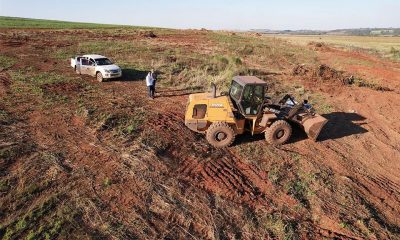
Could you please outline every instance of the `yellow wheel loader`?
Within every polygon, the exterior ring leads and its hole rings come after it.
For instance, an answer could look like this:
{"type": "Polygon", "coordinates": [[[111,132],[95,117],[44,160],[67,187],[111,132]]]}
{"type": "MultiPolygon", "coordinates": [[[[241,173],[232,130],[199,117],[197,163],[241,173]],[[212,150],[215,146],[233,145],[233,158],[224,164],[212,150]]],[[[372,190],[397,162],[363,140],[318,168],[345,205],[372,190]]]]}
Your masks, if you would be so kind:
{"type": "Polygon", "coordinates": [[[266,82],[254,76],[238,76],[233,78],[229,93],[222,93],[220,97],[216,95],[216,88],[213,83],[211,93],[190,94],[185,116],[185,125],[192,130],[199,133],[205,133],[207,141],[214,147],[221,148],[230,146],[234,141],[236,135],[242,134],[246,131],[250,132],[252,135],[264,133],[267,142],[273,145],[281,145],[286,143],[290,139],[292,132],[291,123],[297,124],[302,127],[309,137],[316,141],[321,130],[328,120],[314,112],[313,107],[305,100],[302,104],[297,103],[292,96],[286,95],[282,100],[277,103],[273,103],[270,98],[265,95],[268,88],[266,82]]]}

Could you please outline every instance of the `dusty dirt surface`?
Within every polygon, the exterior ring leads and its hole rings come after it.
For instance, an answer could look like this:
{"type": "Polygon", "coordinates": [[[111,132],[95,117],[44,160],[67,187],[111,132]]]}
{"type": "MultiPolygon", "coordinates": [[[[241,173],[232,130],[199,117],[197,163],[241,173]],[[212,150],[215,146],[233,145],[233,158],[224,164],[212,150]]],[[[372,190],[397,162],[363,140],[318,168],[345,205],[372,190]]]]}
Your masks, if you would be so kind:
{"type": "MultiPolygon", "coordinates": [[[[60,61],[44,53],[43,47],[57,49],[77,44],[76,40],[57,40],[54,36],[65,35],[83,36],[88,39],[111,38],[133,41],[141,37],[139,32],[125,38],[120,33],[104,34],[88,31],[53,31],[27,30],[27,37],[10,37],[9,30],[4,30],[0,42],[0,54],[17,59],[14,64],[0,73],[1,118],[0,122],[1,178],[0,201],[0,237],[16,239],[31,235],[42,238],[48,235],[54,238],[60,237],[120,239],[382,239],[400,239],[400,65],[374,56],[331,48],[315,49],[319,63],[361,78],[391,89],[387,91],[350,84],[337,84],[338,76],[325,76],[321,79],[308,75],[301,68],[296,75],[291,72],[294,66],[287,66],[282,81],[299,81],[310,91],[318,93],[330,107],[331,112],[323,113],[329,122],[322,132],[318,142],[309,141],[300,130],[289,144],[276,148],[267,145],[262,137],[240,136],[232,147],[220,150],[212,148],[201,135],[192,132],[184,126],[184,112],[190,90],[162,87],[158,88],[155,100],[147,99],[144,81],[128,79],[99,83],[87,76],[76,76],[66,60],[60,61]],[[20,77],[20,71],[29,71],[35,74],[51,72],[73,80],[65,82],[45,82],[37,87],[28,73],[20,77]],[[131,122],[130,128],[118,129],[122,122],[131,122]]],[[[196,44],[201,52],[213,49],[204,32],[187,30],[186,34],[155,34],[156,38],[144,36],[152,44],[163,43],[190,48],[196,44]]]]}

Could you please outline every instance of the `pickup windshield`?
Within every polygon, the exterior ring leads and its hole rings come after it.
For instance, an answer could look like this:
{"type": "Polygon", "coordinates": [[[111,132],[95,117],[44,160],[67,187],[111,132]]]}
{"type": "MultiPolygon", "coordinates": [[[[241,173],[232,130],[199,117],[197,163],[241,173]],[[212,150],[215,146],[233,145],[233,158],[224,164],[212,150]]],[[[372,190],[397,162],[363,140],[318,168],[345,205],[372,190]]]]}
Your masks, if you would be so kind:
{"type": "Polygon", "coordinates": [[[101,66],[107,65],[111,65],[113,64],[109,59],[105,58],[101,58],[99,59],[95,59],[96,65],[101,66]]]}

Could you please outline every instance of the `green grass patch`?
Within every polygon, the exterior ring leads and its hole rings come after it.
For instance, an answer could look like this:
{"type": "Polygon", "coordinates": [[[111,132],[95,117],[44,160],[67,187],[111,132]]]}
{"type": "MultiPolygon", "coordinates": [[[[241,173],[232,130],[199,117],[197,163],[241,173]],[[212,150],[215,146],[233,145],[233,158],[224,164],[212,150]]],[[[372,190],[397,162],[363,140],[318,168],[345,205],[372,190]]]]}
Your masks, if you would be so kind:
{"type": "Polygon", "coordinates": [[[71,209],[65,206],[60,206],[60,199],[56,196],[51,197],[41,204],[14,221],[11,224],[0,227],[0,232],[4,233],[2,240],[15,239],[55,239],[60,236],[67,236],[71,227],[71,223],[75,221],[75,219],[78,215],[77,211],[71,209]]]}
{"type": "Polygon", "coordinates": [[[330,113],[334,111],[334,107],[330,104],[328,102],[326,99],[326,97],[318,93],[314,93],[309,96],[309,100],[312,105],[315,109],[317,113],[322,114],[326,114],[330,113]]]}
{"type": "Polygon", "coordinates": [[[400,46],[399,49],[395,48],[396,47],[391,47],[390,51],[388,52],[393,56],[391,57],[398,60],[399,58],[400,60],[400,46]]]}
{"type": "Polygon", "coordinates": [[[132,138],[137,137],[143,128],[143,124],[148,117],[147,113],[143,107],[137,107],[129,113],[114,113],[102,112],[96,115],[95,111],[91,117],[93,122],[99,125],[98,129],[101,131],[112,131],[115,135],[119,137],[132,138]]]}
{"type": "Polygon", "coordinates": [[[26,18],[10,17],[0,16],[0,28],[30,28],[53,29],[92,29],[115,28],[138,28],[133,26],[121,25],[103,24],[91,23],[73,22],[53,20],[35,19],[26,18]]]}
{"type": "Polygon", "coordinates": [[[141,143],[149,147],[154,149],[159,152],[163,152],[164,151],[168,148],[170,144],[167,140],[160,138],[160,136],[156,134],[156,132],[152,129],[145,129],[141,134],[141,140],[140,138],[141,143]]]}
{"type": "Polygon", "coordinates": [[[311,197],[315,195],[314,191],[312,190],[312,186],[315,181],[316,181],[316,177],[315,175],[311,173],[307,173],[300,170],[299,170],[296,175],[295,174],[294,178],[287,182],[285,186],[286,191],[300,202],[304,207],[308,208],[309,206],[309,201],[311,197]]]}
{"type": "Polygon", "coordinates": [[[0,181],[0,192],[4,192],[8,191],[9,187],[10,189],[9,180],[7,179],[3,179],[1,180],[0,181]]]}
{"type": "Polygon", "coordinates": [[[278,239],[287,240],[296,239],[300,236],[296,233],[297,225],[294,221],[286,220],[285,217],[278,213],[274,213],[274,214],[267,215],[267,216],[261,219],[260,220],[260,221],[268,232],[271,234],[274,239],[278,239]]]}
{"type": "Polygon", "coordinates": [[[13,120],[8,112],[2,109],[0,109],[0,124],[8,125],[8,124],[12,123],[13,120]]]}
{"type": "MultiPolygon", "coordinates": [[[[46,201],[36,208],[29,212],[9,225],[4,228],[6,229],[0,229],[1,232],[5,232],[5,235],[3,236],[3,240],[13,239],[22,237],[23,233],[28,229],[31,228],[31,229],[36,227],[35,224],[37,224],[38,220],[46,216],[46,214],[54,208],[56,204],[56,197],[52,197],[46,201]]],[[[30,233],[27,235],[31,235],[30,233]]]]}
{"type": "Polygon", "coordinates": [[[395,50],[400,49],[400,37],[370,36],[344,36],[322,35],[309,35],[305,36],[295,35],[277,35],[275,36],[268,36],[271,38],[278,38],[286,40],[297,45],[305,46],[312,42],[318,42],[334,46],[351,50],[363,50],[373,54],[379,53],[380,55],[393,58],[393,53],[397,54],[395,50]],[[391,51],[394,49],[394,52],[391,51]]]}
{"type": "Polygon", "coordinates": [[[0,170],[1,170],[10,162],[14,161],[19,157],[25,155],[23,154],[28,154],[36,150],[36,146],[35,143],[31,142],[21,142],[19,143],[8,147],[4,147],[0,149],[0,159],[4,160],[5,165],[1,166],[0,165],[0,170]]]}
{"type": "Polygon", "coordinates": [[[69,102],[68,94],[84,89],[87,85],[77,78],[66,77],[52,72],[41,73],[35,74],[33,70],[28,69],[26,70],[13,71],[9,73],[14,81],[11,86],[12,92],[12,96],[7,96],[16,104],[15,97],[17,97],[17,102],[37,101],[38,105],[34,105],[47,108],[56,103],[59,104],[69,102]]]}
{"type": "Polygon", "coordinates": [[[112,184],[112,182],[110,178],[106,177],[103,181],[103,187],[106,188],[110,187],[112,184]]]}
{"type": "Polygon", "coordinates": [[[16,59],[8,56],[2,55],[0,55],[0,70],[3,69],[7,69],[11,67],[16,63],[16,59]]]}
{"type": "MultiPolygon", "coordinates": [[[[287,64],[297,64],[307,62],[316,63],[316,54],[312,50],[297,47],[292,45],[287,42],[277,38],[261,37],[257,37],[246,34],[238,34],[234,35],[225,33],[210,33],[210,38],[219,48],[219,54],[230,54],[242,58],[246,58],[248,64],[258,68],[261,65],[268,66],[268,71],[281,71],[287,64]]],[[[262,71],[266,69],[258,69],[262,71]]]]}

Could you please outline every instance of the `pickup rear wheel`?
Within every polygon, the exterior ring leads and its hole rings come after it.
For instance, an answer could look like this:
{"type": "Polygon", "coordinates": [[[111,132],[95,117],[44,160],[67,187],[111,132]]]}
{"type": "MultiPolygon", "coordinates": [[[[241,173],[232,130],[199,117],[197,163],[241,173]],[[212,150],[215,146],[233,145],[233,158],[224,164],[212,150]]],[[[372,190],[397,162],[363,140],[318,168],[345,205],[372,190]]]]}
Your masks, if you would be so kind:
{"type": "Polygon", "coordinates": [[[103,82],[103,76],[101,72],[97,72],[96,75],[96,77],[99,82],[103,82]]]}
{"type": "Polygon", "coordinates": [[[284,144],[288,141],[291,136],[292,132],[292,128],[288,122],[283,120],[280,120],[276,121],[266,130],[265,135],[266,141],[272,145],[280,145],[284,144]]]}
{"type": "Polygon", "coordinates": [[[222,148],[230,146],[234,141],[235,139],[235,133],[233,129],[227,123],[223,122],[216,122],[212,124],[211,124],[206,133],[206,138],[209,143],[213,146],[217,148],[222,148]]]}

